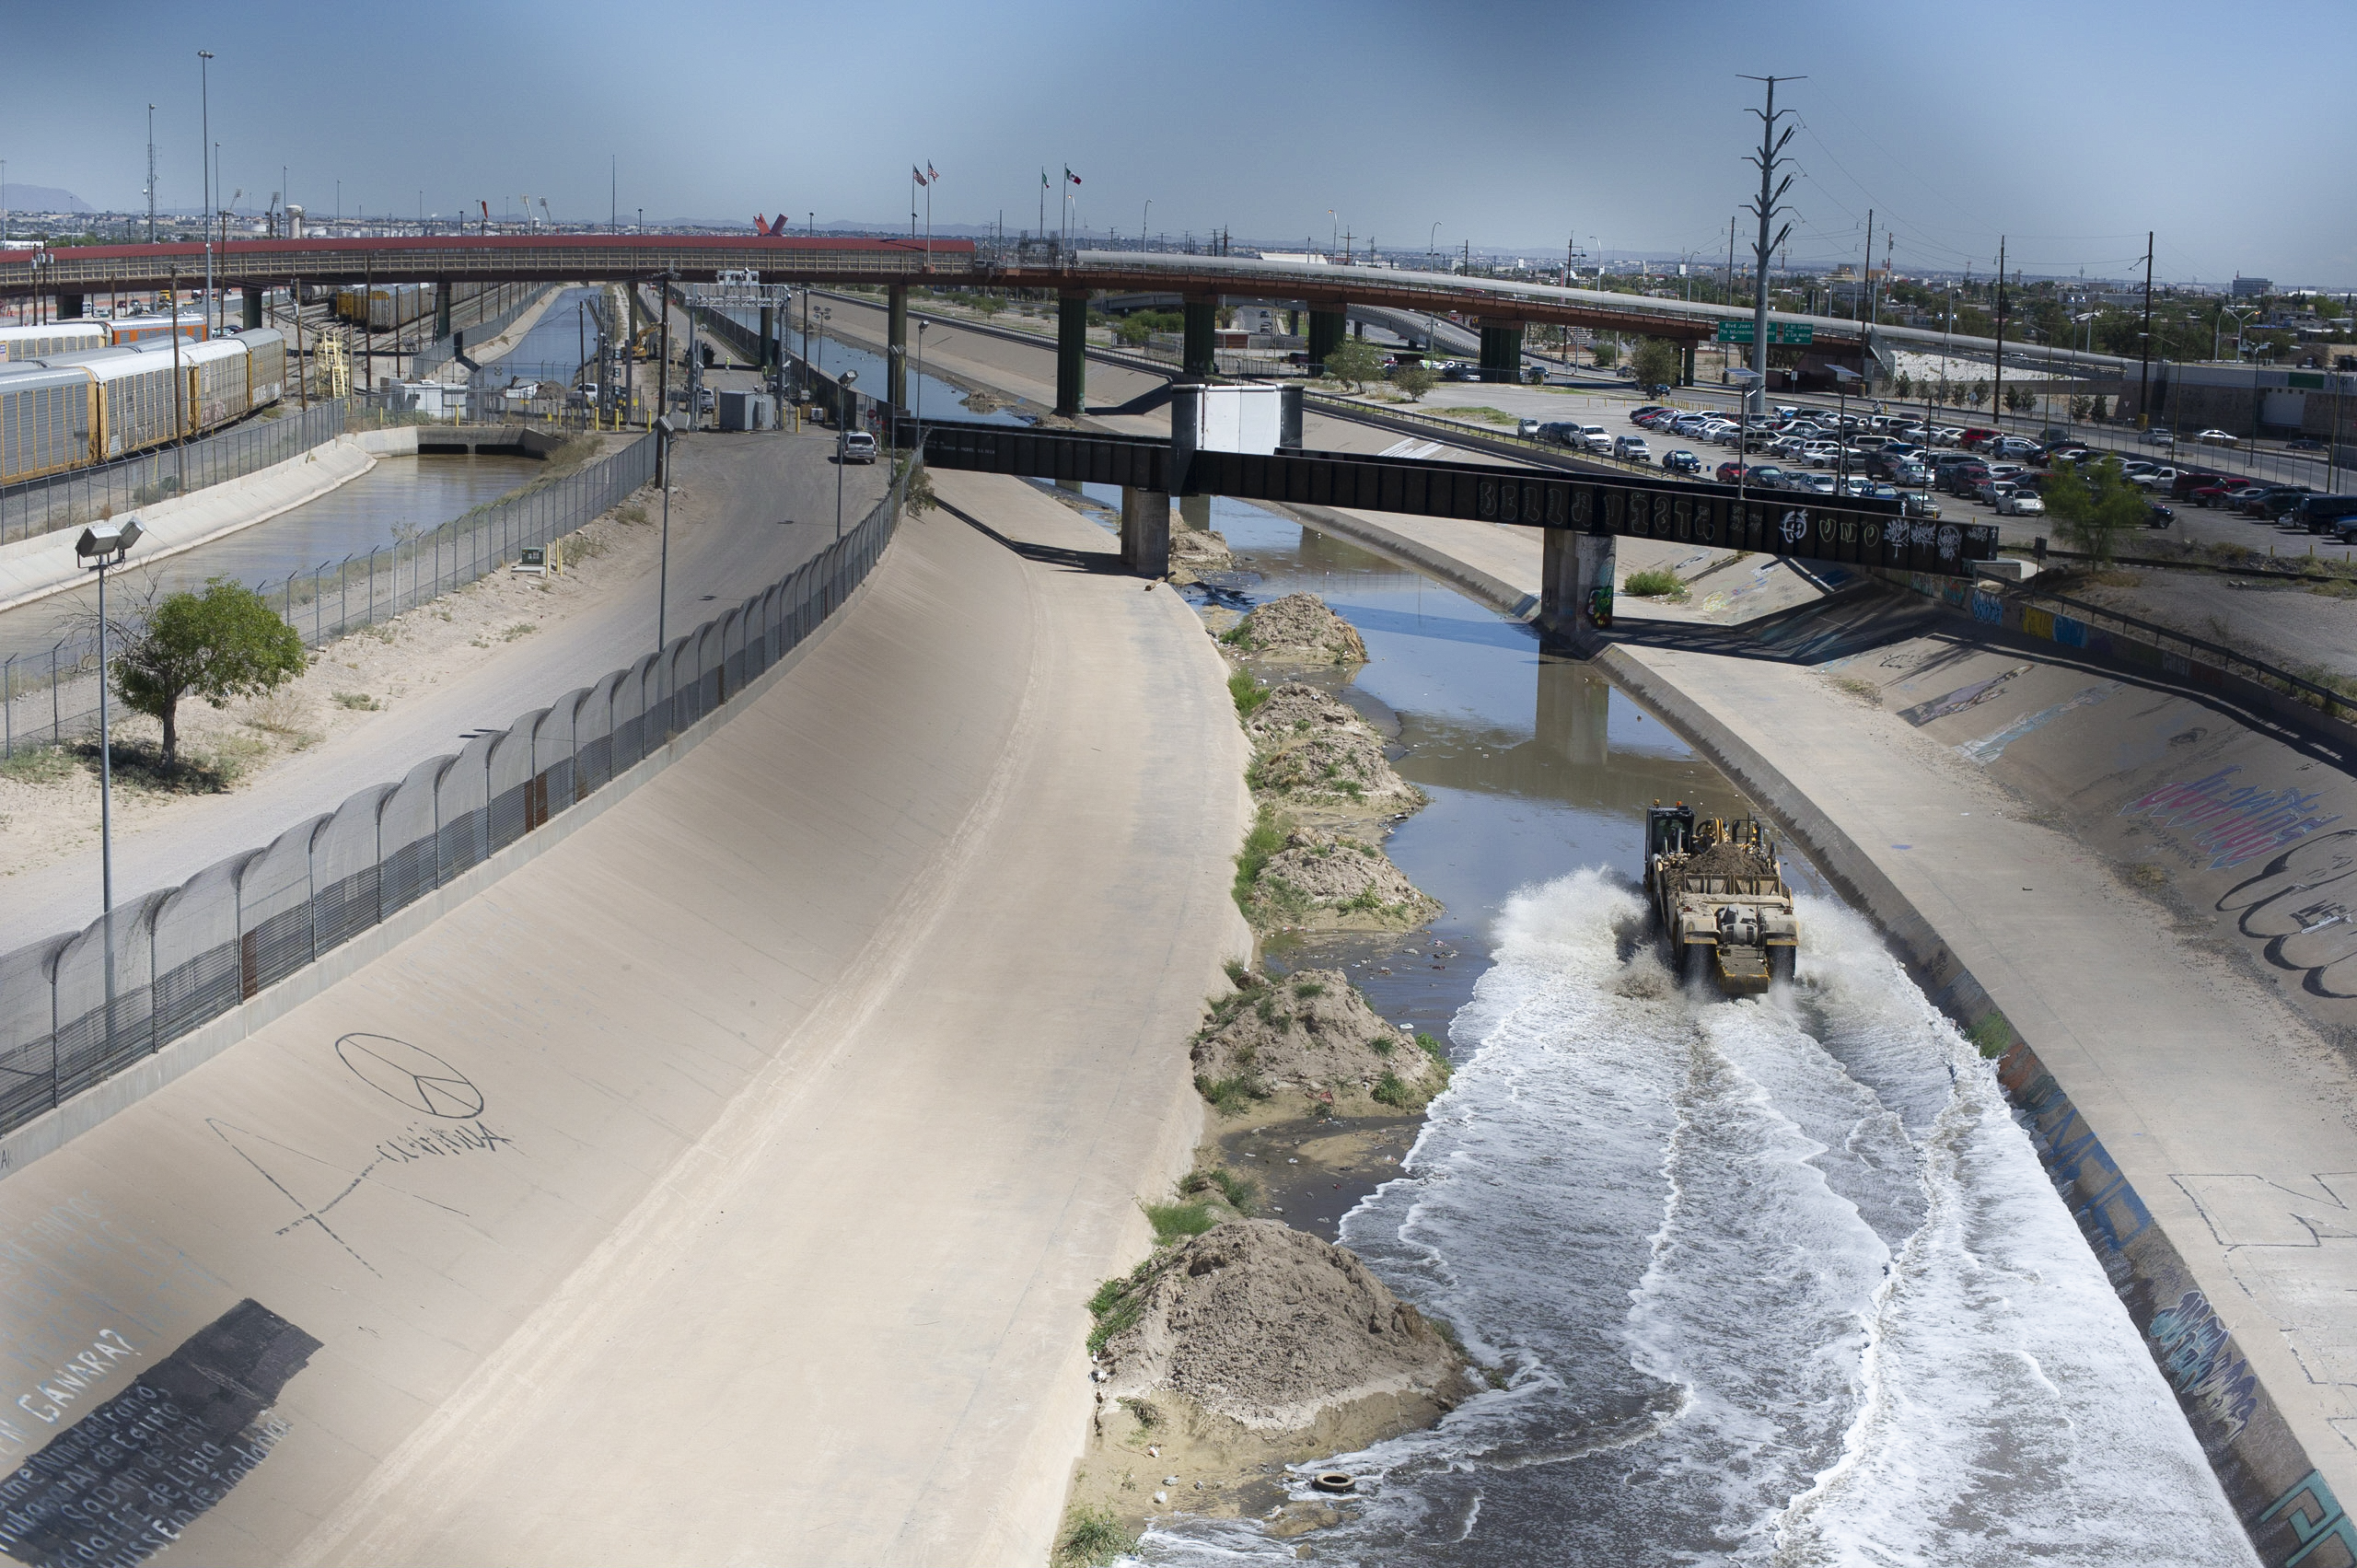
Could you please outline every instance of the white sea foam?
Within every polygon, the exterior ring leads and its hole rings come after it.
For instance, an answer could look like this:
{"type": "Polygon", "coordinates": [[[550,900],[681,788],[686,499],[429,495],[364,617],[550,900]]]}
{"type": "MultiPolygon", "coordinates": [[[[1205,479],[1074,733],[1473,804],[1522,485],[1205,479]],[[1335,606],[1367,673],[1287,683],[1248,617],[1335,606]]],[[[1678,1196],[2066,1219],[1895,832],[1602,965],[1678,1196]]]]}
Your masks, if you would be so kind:
{"type": "MultiPolygon", "coordinates": [[[[1478,1357],[1510,1371],[1509,1387],[1469,1401],[1438,1425],[1345,1458],[1369,1492],[1349,1523],[1315,1537],[1320,1559],[1369,1564],[1771,1562],[1777,1564],[2249,1563],[2250,1551],[2148,1354],[2004,1104],[1990,1068],[1929,1005],[1864,923],[1830,900],[1805,900],[1800,982],[1747,1001],[1673,987],[1639,930],[1643,902],[1620,878],[1591,869],[1524,890],[1504,905],[1493,935],[1495,962],[1451,1028],[1464,1062],[1397,1179],[1346,1217],[1342,1237],[1402,1294],[1457,1325],[1478,1357]]],[[[1142,1555],[1159,1564],[1291,1561],[1293,1548],[1234,1522],[1153,1531],[1142,1555]]]]}

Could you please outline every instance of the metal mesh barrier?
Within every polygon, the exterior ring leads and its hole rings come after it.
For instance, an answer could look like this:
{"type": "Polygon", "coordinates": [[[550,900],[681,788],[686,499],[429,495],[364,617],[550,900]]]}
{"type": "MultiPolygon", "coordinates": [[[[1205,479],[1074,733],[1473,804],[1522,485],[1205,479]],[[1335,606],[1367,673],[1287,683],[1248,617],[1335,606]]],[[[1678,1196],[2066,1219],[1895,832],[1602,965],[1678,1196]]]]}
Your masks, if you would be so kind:
{"type": "MultiPolygon", "coordinates": [[[[726,702],[814,632],[867,575],[894,533],[906,477],[861,522],[794,573],[641,659],[447,755],[422,761],[399,782],[369,786],[331,813],[293,826],[267,846],[219,861],[180,885],[117,906],[110,951],[106,920],[0,955],[0,1132],[22,1125],[310,963],[569,809],[726,702]]],[[[485,528],[459,569],[479,575],[517,545],[545,540],[524,507],[505,532],[485,528]]],[[[616,491],[588,486],[579,503],[610,495],[575,520],[597,515],[641,481],[616,491]]],[[[607,461],[621,464],[651,442],[607,461]]]]}
{"type": "Polygon", "coordinates": [[[340,399],[299,410],[283,407],[277,416],[256,418],[216,435],[52,479],[24,482],[0,490],[0,544],[76,527],[250,474],[301,455],[345,432],[347,405],[340,399]]]}
{"type": "MultiPolygon", "coordinates": [[[[575,473],[492,502],[412,539],[253,586],[272,601],[309,646],[319,646],[470,585],[510,561],[522,547],[546,544],[592,521],[655,477],[656,438],[650,435],[575,473]]],[[[46,652],[0,660],[0,757],[22,749],[96,737],[99,689],[95,635],[64,638],[46,652]]]]}

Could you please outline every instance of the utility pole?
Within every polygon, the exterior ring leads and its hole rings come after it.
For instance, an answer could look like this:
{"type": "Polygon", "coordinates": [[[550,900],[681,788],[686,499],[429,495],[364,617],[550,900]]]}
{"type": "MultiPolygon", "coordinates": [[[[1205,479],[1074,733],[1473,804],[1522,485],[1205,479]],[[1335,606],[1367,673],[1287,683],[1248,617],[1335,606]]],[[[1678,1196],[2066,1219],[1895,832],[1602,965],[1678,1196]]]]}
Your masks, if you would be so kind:
{"type": "Polygon", "coordinates": [[[148,115],[147,167],[146,196],[147,200],[147,240],[152,245],[156,239],[156,225],[157,204],[156,155],[153,119],[156,106],[151,103],[147,106],[148,115]]]}
{"type": "MultiPolygon", "coordinates": [[[[1782,150],[1798,127],[1785,128],[1780,136],[1777,133],[1778,120],[1792,110],[1778,111],[1774,105],[1774,89],[1779,80],[1800,80],[1805,77],[1740,77],[1766,83],[1766,110],[1749,111],[1762,119],[1762,139],[1759,155],[1748,157],[1761,171],[1760,193],[1752,205],[1759,225],[1756,248],[1756,288],[1752,367],[1758,377],[1754,389],[1765,388],[1768,359],[1768,276],[1771,255],[1790,234],[1789,223],[1771,238],[1771,228],[1782,197],[1788,190],[1793,179],[1788,175],[1778,182],[1775,172],[1782,150]]],[[[1764,392],[1757,389],[1746,392],[1746,406],[1764,392]]]]}
{"type": "Polygon", "coordinates": [[[1873,283],[1872,243],[1874,222],[1874,210],[1870,208],[1867,216],[1864,255],[1864,272],[1860,284],[1865,293],[1859,308],[1854,311],[1853,318],[1864,318],[1870,315],[1873,283]]]}
{"type": "Polygon", "coordinates": [[[1735,258],[1736,216],[1731,215],[1729,230],[1728,259],[1723,292],[1724,302],[1731,304],[1733,297],[1733,285],[1732,281],[1735,258]]]}
{"type": "Polygon", "coordinates": [[[2000,255],[1998,259],[1995,302],[1996,346],[1991,412],[1993,424],[2002,431],[2003,404],[2003,385],[2006,300],[2005,294],[2005,260],[2006,237],[2001,235],[2000,255]]]}
{"type": "Polygon", "coordinates": [[[2143,327],[2141,334],[2142,360],[2138,424],[2140,429],[2150,428],[2152,296],[2154,231],[2148,231],[2147,262],[2143,307],[2143,327]]]}
{"type": "Polygon", "coordinates": [[[214,258],[212,215],[212,192],[208,150],[210,145],[209,128],[209,62],[214,56],[210,51],[198,51],[201,65],[201,123],[203,134],[200,148],[200,159],[204,174],[204,207],[206,225],[204,236],[208,338],[211,334],[211,298],[214,289],[214,258]]]}

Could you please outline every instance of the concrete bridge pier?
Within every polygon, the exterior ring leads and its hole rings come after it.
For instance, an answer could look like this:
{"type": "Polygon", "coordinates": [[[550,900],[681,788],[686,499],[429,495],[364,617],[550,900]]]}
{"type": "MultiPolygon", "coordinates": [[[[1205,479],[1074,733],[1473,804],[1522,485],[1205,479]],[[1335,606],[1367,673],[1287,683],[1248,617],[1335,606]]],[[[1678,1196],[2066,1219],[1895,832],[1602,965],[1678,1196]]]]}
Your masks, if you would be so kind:
{"type": "Polygon", "coordinates": [[[1593,639],[1601,629],[1596,621],[1598,610],[1609,620],[1617,563],[1617,540],[1613,535],[1580,533],[1550,528],[1544,531],[1539,619],[1543,629],[1584,644],[1593,639]]]}
{"type": "Polygon", "coordinates": [[[1139,575],[1154,578],[1167,577],[1169,570],[1170,498],[1167,494],[1125,486],[1123,490],[1120,526],[1120,555],[1125,565],[1139,575]]]}
{"type": "Polygon", "coordinates": [[[1064,292],[1060,297],[1055,415],[1076,418],[1084,412],[1086,393],[1086,336],[1089,294],[1085,290],[1064,292]]]}
{"type": "Polygon", "coordinates": [[[61,294],[56,296],[56,319],[63,320],[80,319],[86,315],[86,296],[79,294],[61,294]]]}
{"type": "Polygon", "coordinates": [[[777,359],[776,307],[764,305],[760,310],[760,369],[766,372],[774,367],[777,359]]]}
{"type": "Polygon", "coordinates": [[[1306,350],[1307,364],[1313,374],[1320,371],[1326,359],[1345,339],[1348,330],[1347,307],[1341,305],[1324,308],[1312,305],[1309,311],[1306,350]]]}
{"type": "Polygon", "coordinates": [[[437,284],[435,294],[435,335],[437,339],[448,339],[453,331],[452,314],[451,285],[447,281],[437,284]]]}
{"type": "Polygon", "coordinates": [[[886,401],[895,409],[909,408],[908,385],[908,291],[905,284],[894,284],[888,287],[888,365],[886,401]]]}
{"type": "Polygon", "coordinates": [[[1482,380],[1486,382],[1515,382],[1520,379],[1524,324],[1518,320],[1504,320],[1484,318],[1480,320],[1480,366],[1482,380]]]}
{"type": "Polygon", "coordinates": [[[248,331],[260,330],[263,324],[264,290],[259,286],[246,286],[241,291],[242,315],[242,329],[248,331]]]}
{"type": "Polygon", "coordinates": [[[1183,303],[1183,374],[1191,378],[1207,378],[1215,373],[1214,344],[1217,321],[1217,296],[1186,298],[1183,303]]]}

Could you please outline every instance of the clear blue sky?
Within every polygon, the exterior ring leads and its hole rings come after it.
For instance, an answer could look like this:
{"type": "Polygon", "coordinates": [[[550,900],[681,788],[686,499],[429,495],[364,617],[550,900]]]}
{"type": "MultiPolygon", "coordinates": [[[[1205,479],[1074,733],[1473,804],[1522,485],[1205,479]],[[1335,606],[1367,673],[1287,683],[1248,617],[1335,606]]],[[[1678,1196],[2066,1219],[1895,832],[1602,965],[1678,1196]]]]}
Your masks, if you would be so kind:
{"type": "Polygon", "coordinates": [[[2036,272],[2130,273],[2154,228],[2164,281],[2260,273],[2282,282],[2357,286],[2357,228],[2340,184],[2351,143],[2334,90],[2357,52],[2357,6],[2020,5],[1933,7],[1840,1],[1797,9],[1694,0],[1674,6],[1365,3],[747,5],[129,5],[93,9],[9,0],[0,144],[9,183],[66,188],[102,208],[141,206],[147,102],[155,101],[162,204],[192,208],[199,200],[198,48],[212,49],[212,121],[226,184],[262,202],[281,182],[315,215],[363,209],[441,212],[544,194],[563,219],[604,218],[613,157],[624,215],[705,219],[816,211],[820,223],[904,224],[911,161],[935,165],[935,223],[1036,225],[1040,166],[1080,173],[1080,223],[1137,234],[1150,198],[1154,230],[1325,243],[1332,220],[1390,249],[1473,245],[1559,256],[1566,243],[1724,262],[1729,218],[1754,190],[1757,87],[1738,74],[1806,74],[1793,86],[1794,261],[1857,257],[1869,207],[1901,271],[1991,265],[2003,232],[2010,262],[2036,272]]]}

